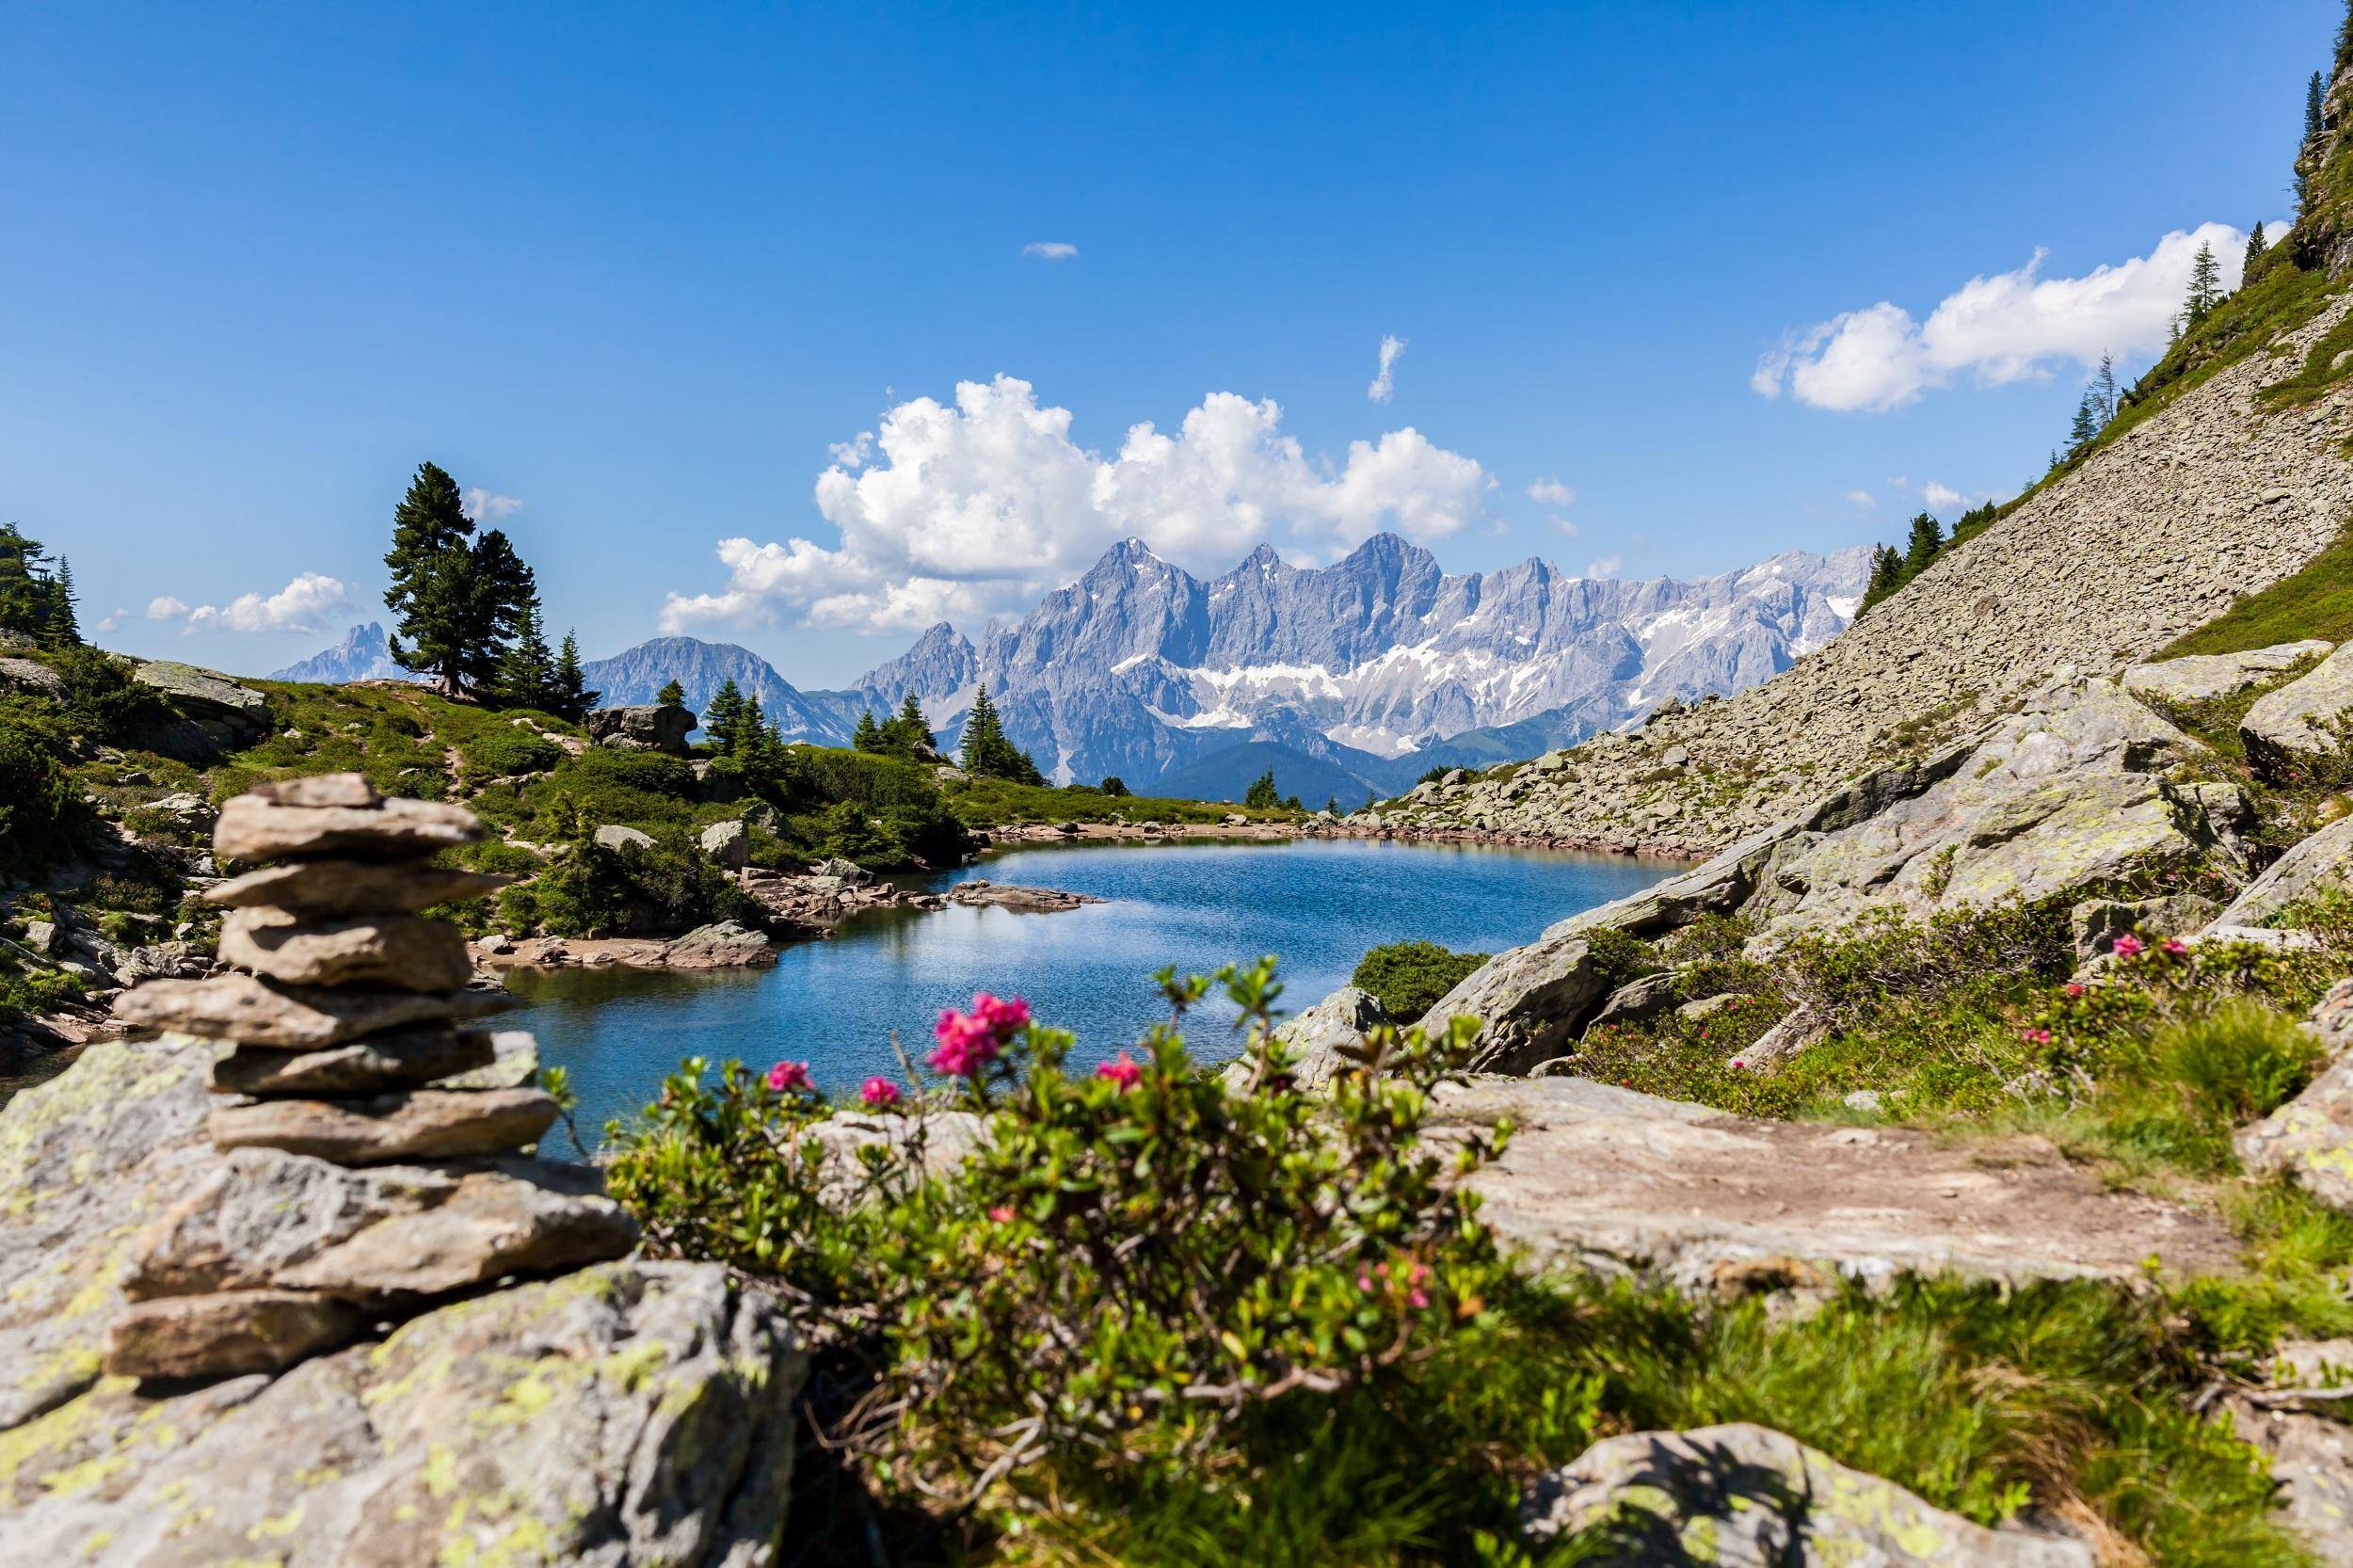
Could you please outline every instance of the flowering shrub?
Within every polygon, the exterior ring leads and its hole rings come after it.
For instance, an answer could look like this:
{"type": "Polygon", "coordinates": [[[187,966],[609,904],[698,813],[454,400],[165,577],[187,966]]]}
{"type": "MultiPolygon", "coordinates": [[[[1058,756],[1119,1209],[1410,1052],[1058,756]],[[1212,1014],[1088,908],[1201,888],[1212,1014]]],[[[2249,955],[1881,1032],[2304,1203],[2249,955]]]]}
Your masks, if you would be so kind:
{"type": "Polygon", "coordinates": [[[1271,960],[1209,978],[1160,976],[1172,1018],[1093,1070],[1070,1071],[1071,1036],[1033,1022],[1023,1001],[983,995],[940,1016],[928,1063],[945,1082],[868,1080],[858,1096],[872,1112],[855,1154],[790,1062],[763,1075],[690,1062],[634,1127],[618,1128],[609,1182],[660,1252],[726,1260],[767,1276],[809,1310],[809,1326],[872,1379],[832,1432],[888,1489],[940,1504],[1050,1510],[1052,1498],[1103,1485],[1217,1484],[1222,1466],[1254,1463],[1238,1436],[1278,1402],[1344,1395],[1375,1407],[1409,1399],[1418,1368],[1449,1340],[1492,1327],[1491,1300],[1513,1288],[1509,1269],[1456,1178],[1491,1156],[1507,1132],[1432,1142],[1421,1135],[1430,1092],[1466,1063],[1473,1030],[1375,1032],[1321,1098],[1293,1093],[1271,1016],[1279,989],[1271,960]],[[1248,1084],[1233,1090],[1189,1057],[1180,1029],[1215,983],[1241,1012],[1248,1084]],[[978,1133],[964,1160],[943,1158],[950,1117],[978,1133]]]}

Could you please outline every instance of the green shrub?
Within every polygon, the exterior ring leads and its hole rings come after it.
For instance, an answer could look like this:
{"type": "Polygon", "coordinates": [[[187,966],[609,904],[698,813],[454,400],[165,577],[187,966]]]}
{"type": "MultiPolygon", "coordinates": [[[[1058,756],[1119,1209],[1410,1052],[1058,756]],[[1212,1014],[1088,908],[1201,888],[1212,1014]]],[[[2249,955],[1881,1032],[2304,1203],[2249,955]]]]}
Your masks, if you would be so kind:
{"type": "Polygon", "coordinates": [[[61,738],[50,728],[0,709],[0,872],[31,873],[71,858],[95,835],[96,822],[76,781],[58,762],[64,749],[61,738]]]}
{"type": "Polygon", "coordinates": [[[1649,943],[1628,934],[1605,927],[1586,934],[1591,962],[1607,990],[1614,990],[1637,979],[1660,972],[1663,968],[1657,950],[1649,943]]]}
{"type": "Polygon", "coordinates": [[[758,926],[765,918],[764,909],[704,855],[690,836],[677,831],[660,836],[652,846],[630,844],[615,849],[585,840],[572,844],[566,855],[530,882],[502,890],[499,904],[501,920],[512,929],[574,936],[608,936],[625,932],[673,933],[725,920],[758,926]]]}
{"type": "Polygon", "coordinates": [[[549,772],[566,760],[565,748],[523,727],[509,726],[488,730],[469,738],[459,745],[460,758],[471,774],[483,776],[504,776],[549,772]]]}
{"type": "Polygon", "coordinates": [[[1490,955],[1483,953],[1456,953],[1435,943],[1419,940],[1374,947],[1364,955],[1352,975],[1351,984],[1373,994],[1390,1017],[1402,1021],[1417,1020],[1459,983],[1484,964],[1490,955]]]}

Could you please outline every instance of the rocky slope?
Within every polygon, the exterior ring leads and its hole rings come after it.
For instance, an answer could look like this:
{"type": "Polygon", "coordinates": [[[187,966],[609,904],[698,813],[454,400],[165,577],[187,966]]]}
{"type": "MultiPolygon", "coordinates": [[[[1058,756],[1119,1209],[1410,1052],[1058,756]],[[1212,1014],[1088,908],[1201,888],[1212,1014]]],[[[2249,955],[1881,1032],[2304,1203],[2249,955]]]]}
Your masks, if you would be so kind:
{"type": "Polygon", "coordinates": [[[2308,405],[2259,410],[2254,398],[2353,310],[2342,299],[2278,345],[2226,369],[2109,443],[1961,547],[1946,551],[1923,576],[1796,666],[1746,692],[1662,712],[1632,735],[1612,735],[1544,760],[1539,776],[1434,786],[1383,816],[1385,826],[1465,829],[1705,854],[1794,813],[1841,781],[1974,728],[2066,668],[2113,674],[2216,616],[2236,598],[2296,572],[2336,537],[2353,509],[2353,462],[2345,450],[2353,401],[2342,388],[2308,405]]]}

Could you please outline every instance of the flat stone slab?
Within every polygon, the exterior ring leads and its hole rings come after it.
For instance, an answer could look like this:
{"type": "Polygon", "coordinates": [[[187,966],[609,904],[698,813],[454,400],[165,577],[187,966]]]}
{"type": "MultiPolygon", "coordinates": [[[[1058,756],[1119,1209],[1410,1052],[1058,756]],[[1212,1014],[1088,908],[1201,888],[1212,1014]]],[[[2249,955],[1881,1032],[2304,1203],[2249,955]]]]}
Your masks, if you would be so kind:
{"type": "Polygon", "coordinates": [[[246,1046],[309,1051],[409,1026],[479,1018],[518,1006],[517,1000],[503,992],[467,990],[430,995],[410,992],[285,986],[239,973],[195,981],[155,981],[124,993],[113,1003],[114,1017],[130,1027],[240,1042],[246,1046]]]}
{"type": "Polygon", "coordinates": [[[557,1119],[556,1101],[540,1090],[517,1088],[483,1090],[421,1090],[344,1100],[286,1099],[220,1107],[209,1116],[206,1128],[216,1149],[262,1147],[310,1155],[340,1164],[360,1165],[497,1155],[536,1143],[557,1119]]]}
{"type": "Polygon", "coordinates": [[[344,1096],[415,1087],[489,1066],[496,1058],[490,1032],[478,1031],[422,1030],[366,1038],[318,1051],[299,1052],[239,1046],[212,1064],[210,1085],[216,1092],[264,1097],[344,1096]]]}
{"type": "Polygon", "coordinates": [[[360,1169],[272,1149],[248,1148],[230,1154],[195,1192],[145,1227],[124,1278],[124,1290],[135,1300],[237,1290],[296,1289],[376,1306],[442,1295],[508,1277],[544,1274],[623,1256],[636,1241],[636,1225],[603,1192],[595,1170],[520,1158],[451,1165],[394,1165],[360,1169]]]}
{"type": "Polygon", "coordinates": [[[219,947],[220,960],[288,984],[336,986],[382,986],[413,992],[452,992],[464,986],[473,970],[463,935],[449,922],[412,914],[307,915],[264,906],[233,909],[224,922],[219,947]]]}
{"type": "Polygon", "coordinates": [[[113,1377],[178,1379],[215,1378],[277,1370],[356,1338],[367,1325],[364,1316],[350,1304],[319,1294],[289,1290],[261,1289],[163,1299],[134,1304],[115,1320],[107,1338],[105,1371],[113,1377]]]}
{"type": "Polygon", "coordinates": [[[278,805],[248,792],[227,801],[214,828],[215,852],[232,859],[253,860],[329,856],[424,856],[442,849],[476,841],[488,834],[485,824],[465,807],[389,797],[374,807],[278,805]]]}
{"type": "Polygon", "coordinates": [[[951,887],[945,896],[948,903],[973,907],[999,907],[1019,912],[1061,912],[1105,901],[1097,897],[1051,888],[999,884],[977,880],[951,887]]]}
{"type": "Polygon", "coordinates": [[[184,704],[224,711],[242,718],[259,721],[266,716],[267,700],[264,695],[215,672],[173,661],[157,661],[140,664],[133,673],[132,679],[184,704]]]}
{"type": "Polygon", "coordinates": [[[1604,1439],[1564,1468],[1538,1478],[1523,1496],[1522,1523],[1535,1541],[1549,1542],[1584,1531],[1595,1568],[1648,1568],[1675,1563],[1716,1563],[1737,1568],[2095,1568],[2095,1554],[2082,1541],[2011,1528],[1992,1529],[1931,1505],[1901,1486],[1843,1464],[1781,1432],[1748,1422],[1683,1431],[1638,1432],[1604,1439]]]}
{"type": "Polygon", "coordinates": [[[772,1560],[791,1480],[807,1355],[785,1320],[715,1266],[620,1262],[445,1307],[402,1325],[382,1341],[316,1356],[275,1377],[256,1373],[182,1391],[109,1377],[64,1405],[5,1432],[8,1464],[0,1474],[0,1555],[11,1562],[115,1568],[207,1568],[263,1561],[287,1568],[411,1568],[433,1563],[600,1564],[611,1568],[748,1568],[772,1560]]]}
{"type": "Polygon", "coordinates": [[[2038,1138],[1952,1144],[1922,1131],[1749,1119],[1571,1077],[1531,1080],[1481,1079],[1437,1094],[1433,1126],[1489,1127],[1508,1115],[1518,1128],[1502,1158],[1472,1177],[1489,1224],[1542,1264],[1585,1266],[1702,1291],[1793,1264],[1796,1272],[1879,1281],[1903,1273],[1949,1274],[2009,1282],[2087,1277],[2137,1284],[2153,1256],[2169,1276],[2235,1271],[2241,1248],[2220,1219],[2137,1194],[2105,1191],[2097,1176],[2038,1138]]]}
{"type": "Polygon", "coordinates": [[[2121,684],[2135,695],[2183,703],[2211,700],[2237,694],[2307,660],[2326,657],[2335,646],[2325,640],[2312,639],[2236,653],[2215,655],[2193,655],[2132,666],[2121,672],[2121,684]]]}
{"type": "Polygon", "coordinates": [[[385,862],[336,859],[305,861],[258,870],[212,887],[202,895],[209,903],[232,907],[270,906],[315,915],[410,912],[436,904],[480,898],[509,885],[514,878],[418,862],[385,862]]]}

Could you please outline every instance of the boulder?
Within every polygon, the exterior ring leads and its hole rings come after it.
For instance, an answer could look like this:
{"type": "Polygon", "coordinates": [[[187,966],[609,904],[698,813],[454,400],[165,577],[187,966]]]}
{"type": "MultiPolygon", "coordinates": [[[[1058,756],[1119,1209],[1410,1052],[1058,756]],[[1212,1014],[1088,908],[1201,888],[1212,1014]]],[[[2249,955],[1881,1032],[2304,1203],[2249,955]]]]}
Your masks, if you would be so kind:
{"type": "Polygon", "coordinates": [[[280,805],[258,797],[258,792],[235,796],[224,805],[214,830],[215,852],[228,858],[253,860],[340,855],[424,856],[442,849],[477,841],[488,834],[487,826],[471,811],[457,805],[394,798],[371,807],[280,805]]]}
{"type": "Polygon", "coordinates": [[[699,926],[667,944],[663,951],[664,965],[675,968],[708,968],[750,967],[775,963],[776,951],[764,934],[730,920],[699,926]]]}
{"type": "Polygon", "coordinates": [[[1586,938],[1556,929],[1535,942],[1499,953],[1462,981],[1427,1011],[1424,1022],[1436,1027],[1460,1015],[1481,1021],[1472,1062],[1481,1070],[1510,1074],[1524,1073],[1542,1061],[1561,1054],[1602,999],[1607,982],[1593,963],[1586,938]]]}
{"type": "Polygon", "coordinates": [[[108,1334],[104,1369],[111,1376],[137,1379],[212,1378],[275,1371],[358,1337],[365,1326],[365,1317],[350,1304],[316,1293],[258,1288],[134,1303],[115,1319],[108,1334]]]}
{"type": "Polygon", "coordinates": [[[2338,1568],[2353,1563],[2353,1430],[2340,1418],[2288,1409],[2260,1407],[2242,1397],[2226,1401],[2235,1436],[2261,1451],[2281,1503],[2281,1521],[2303,1540],[2314,1561],[2338,1568]]]}
{"type": "Polygon", "coordinates": [[[697,715],[683,708],[648,705],[598,709],[586,714],[586,728],[591,738],[600,744],[628,743],[628,748],[655,750],[681,758],[687,754],[687,737],[696,727],[697,715]]]}
{"type": "Polygon", "coordinates": [[[2300,840],[2249,884],[2216,918],[2216,924],[2263,926],[2290,905],[2328,890],[2353,887],[2353,816],[2348,816],[2300,840]]]}
{"type": "Polygon", "coordinates": [[[220,674],[177,662],[158,661],[140,664],[133,673],[134,680],[164,694],[184,710],[194,710],[198,717],[219,716],[237,723],[257,727],[266,719],[267,697],[220,674]]]}
{"type": "Polygon", "coordinates": [[[600,847],[617,852],[628,847],[651,848],[656,843],[651,836],[636,828],[619,824],[606,824],[597,828],[594,835],[594,842],[600,847]]]}
{"type": "Polygon", "coordinates": [[[703,829],[697,840],[702,852],[717,865],[726,870],[740,870],[749,862],[750,840],[745,824],[738,819],[712,824],[703,829]]]}
{"type": "Polygon", "coordinates": [[[219,943],[220,960],[288,984],[334,986],[376,985],[417,992],[442,992],[463,987],[473,969],[463,935],[451,923],[412,914],[307,916],[264,906],[233,909],[225,920],[219,943]]]}
{"type": "MultiPolygon", "coordinates": [[[[2353,1057],[2341,1056],[2291,1100],[2262,1120],[2238,1130],[2233,1143],[2245,1168],[2257,1175],[2282,1173],[2320,1201],[2337,1208],[2353,1211],[2353,1057]]],[[[2326,1045],[2343,1038],[2346,1004],[2340,984],[2317,1009],[2314,1032],[2326,1045]]]]}
{"type": "Polygon", "coordinates": [[[835,877],[851,886],[861,886],[874,881],[874,873],[850,860],[840,857],[830,857],[819,861],[810,868],[814,874],[835,877]]]}
{"type": "Polygon", "coordinates": [[[2118,936],[2135,933],[2148,941],[2188,936],[2215,920],[2221,908],[2212,900],[2197,894],[2180,894],[2132,901],[2090,900],[2075,904],[2070,913],[2077,959],[2088,959],[2109,951],[2118,936]]]}
{"type": "Polygon", "coordinates": [[[1638,978],[1613,990],[1589,1024],[1588,1029],[1635,1021],[1652,1016],[1673,1006],[1679,983],[1672,973],[1661,972],[1638,978]]]}
{"type": "Polygon", "coordinates": [[[207,888],[203,896],[210,904],[232,907],[272,906],[312,915],[411,912],[436,904],[482,898],[508,885],[513,878],[421,862],[379,862],[345,859],[306,860],[255,871],[207,888]]]}
{"type": "Polygon", "coordinates": [[[1479,1078],[1433,1096],[1433,1128],[1488,1128],[1508,1118],[1516,1129],[1501,1157],[1471,1177],[1489,1224],[1541,1263],[1588,1267],[1704,1294],[1757,1271],[1828,1283],[1841,1276],[1881,1282],[1903,1273],[1949,1273],[1997,1282],[2094,1277],[2134,1287],[2153,1256],[2169,1278],[2234,1269],[2240,1245],[2216,1214],[2105,1187],[2094,1168],[2076,1164],[2041,1138],[2014,1137],[1955,1144],[1928,1130],[1750,1119],[1569,1076],[1534,1079],[1479,1078]]]}
{"type": "Polygon", "coordinates": [[[67,682],[57,671],[34,660],[17,657],[0,657],[0,689],[29,691],[55,699],[62,699],[67,694],[67,682]]]}
{"type": "Polygon", "coordinates": [[[399,1164],[357,1170],[319,1159],[267,1149],[241,1149],[225,1158],[198,1187],[139,1232],[122,1283],[132,1300],[260,1289],[314,1290],[371,1307],[447,1294],[511,1276],[545,1274],[617,1257],[635,1244],[636,1225],[602,1192],[595,1171],[515,1157],[460,1169],[399,1164]]]}
{"type": "Polygon", "coordinates": [[[135,947],[122,952],[113,971],[116,984],[129,988],[155,979],[191,979],[202,977],[211,968],[211,958],[192,943],[184,939],[135,947]]]}
{"type": "Polygon", "coordinates": [[[2281,777],[2341,749],[2340,727],[2353,705],[2353,644],[2338,649],[2309,673],[2257,699],[2240,722],[2240,735],[2249,763],[2265,776],[2281,777]]]}
{"type": "Polygon", "coordinates": [[[1523,1491],[1523,1528],[1540,1544],[1576,1536],[1591,1552],[1577,1559],[1602,1568],[1647,1568],[1665,1563],[1717,1563],[1736,1568],[2096,1568],[2094,1552],[2080,1540],[2012,1528],[1992,1529],[1940,1509],[1897,1484],[1849,1467],[1779,1432],[1747,1422],[1681,1432],[1644,1432],[1603,1439],[1566,1467],[1538,1477],[1523,1491]]]}
{"type": "Polygon", "coordinates": [[[477,1018],[514,1007],[518,1000],[501,992],[471,991],[440,994],[277,985],[245,974],[225,974],[200,981],[154,981],[120,996],[113,1004],[114,1017],[131,1028],[238,1041],[249,1047],[313,1051],[400,1027],[477,1018]]]}
{"type": "Polygon", "coordinates": [[[496,1155],[534,1144],[555,1121],[559,1111],[552,1097],[534,1088],[480,1090],[423,1089],[345,1099],[277,1099],[222,1106],[211,1112],[206,1128],[216,1149],[269,1147],[350,1165],[496,1155]]]}
{"type": "Polygon", "coordinates": [[[109,1380],[8,1433],[10,1464],[0,1483],[0,1533],[13,1560],[114,1568],[174,1568],[263,1560],[292,1568],[404,1568],[422,1563],[576,1563],[625,1568],[746,1568],[768,1560],[785,1519],[807,1357],[789,1323],[712,1265],[618,1262],[440,1309],[404,1323],[380,1343],[314,1357],[275,1377],[257,1374],[180,1391],[109,1380]]]}
{"type": "MultiPolygon", "coordinates": [[[[1369,992],[1353,985],[1343,987],[1276,1027],[1275,1037],[1287,1047],[1293,1062],[1289,1076],[1295,1088],[1321,1092],[1348,1063],[1340,1050],[1358,1046],[1370,1031],[1393,1023],[1378,999],[1369,992]]],[[[1238,1092],[1248,1087],[1251,1064],[1246,1058],[1228,1064],[1223,1071],[1227,1089],[1238,1092]]]]}
{"type": "Polygon", "coordinates": [[[418,1086],[489,1065],[496,1059],[489,1032],[449,1029],[423,1029],[378,1035],[317,1051],[298,1052],[238,1046],[211,1064],[211,1086],[219,1093],[266,1097],[365,1095],[418,1086]]]}
{"type": "Polygon", "coordinates": [[[2123,687],[2136,696],[2177,703],[2198,703],[2235,695],[2303,662],[2327,656],[2334,646],[2325,640],[2312,639],[2236,653],[2187,656],[2131,666],[2119,677],[2123,687]]]}

